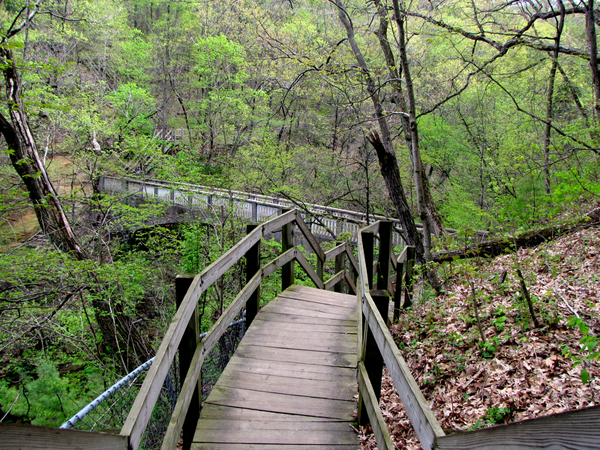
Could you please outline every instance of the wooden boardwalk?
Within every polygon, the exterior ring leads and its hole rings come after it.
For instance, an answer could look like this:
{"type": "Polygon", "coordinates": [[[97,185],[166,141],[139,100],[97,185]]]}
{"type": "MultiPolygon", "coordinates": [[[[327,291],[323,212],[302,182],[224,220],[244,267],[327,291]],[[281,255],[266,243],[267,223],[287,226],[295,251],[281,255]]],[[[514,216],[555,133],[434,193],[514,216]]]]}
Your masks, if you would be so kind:
{"type": "Polygon", "coordinates": [[[231,360],[204,404],[191,449],[290,449],[359,449],[357,434],[350,426],[356,419],[352,416],[356,408],[357,330],[357,300],[354,296],[294,285],[260,310],[231,360]]]}

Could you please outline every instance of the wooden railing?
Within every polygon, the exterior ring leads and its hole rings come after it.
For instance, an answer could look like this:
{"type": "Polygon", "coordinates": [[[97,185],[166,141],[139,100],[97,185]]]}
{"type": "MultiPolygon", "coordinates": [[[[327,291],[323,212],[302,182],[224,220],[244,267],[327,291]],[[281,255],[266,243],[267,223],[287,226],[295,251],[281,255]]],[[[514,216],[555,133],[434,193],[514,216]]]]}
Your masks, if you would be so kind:
{"type": "Polygon", "coordinates": [[[130,448],[137,450],[170,366],[179,348],[183,368],[188,370],[163,443],[162,449],[175,449],[183,428],[184,438],[193,435],[196,417],[200,407],[198,389],[199,378],[204,359],[226,330],[228,324],[246,307],[246,324],[251,323],[259,309],[259,289],[262,280],[282,267],[282,290],[294,284],[294,264],[298,263],[315,285],[322,289],[333,288],[340,289],[340,283],[346,280],[350,290],[354,289],[358,266],[347,243],[342,243],[325,254],[304,222],[299,210],[291,210],[263,224],[252,224],[248,226],[248,234],[232,248],[202,272],[190,279],[181,278],[178,282],[179,307],[168,329],[120,434],[128,438],[130,448]],[[198,301],[202,293],[245,256],[247,265],[247,283],[200,343],[198,337],[198,301]],[[282,254],[261,267],[260,262],[260,244],[262,237],[280,229],[282,233],[282,254]],[[316,271],[307,261],[303,254],[294,245],[294,229],[296,225],[317,256],[316,271]],[[331,279],[323,283],[323,263],[336,258],[338,273],[331,279]],[[349,260],[350,276],[344,268],[344,257],[349,260]]]}
{"type": "Polygon", "coordinates": [[[377,440],[378,449],[395,449],[379,406],[383,365],[385,363],[411,423],[424,449],[496,449],[571,448],[583,449],[600,448],[600,406],[533,419],[490,428],[458,433],[446,436],[419,388],[389,331],[387,322],[389,315],[390,297],[394,298],[394,318],[399,310],[402,281],[405,280],[405,304],[412,302],[410,290],[406,288],[406,279],[410,289],[412,265],[410,261],[414,256],[414,251],[407,247],[397,259],[393,255],[390,236],[391,222],[381,221],[360,230],[358,239],[359,278],[357,284],[357,296],[362,315],[358,320],[359,332],[363,337],[359,342],[358,384],[359,390],[358,422],[362,424],[370,422],[377,440]],[[394,259],[398,273],[396,280],[396,292],[391,294],[390,261],[394,267],[394,259]],[[374,265],[374,244],[376,234],[379,238],[378,262],[374,265]],[[409,272],[403,276],[403,267],[409,272]]]}

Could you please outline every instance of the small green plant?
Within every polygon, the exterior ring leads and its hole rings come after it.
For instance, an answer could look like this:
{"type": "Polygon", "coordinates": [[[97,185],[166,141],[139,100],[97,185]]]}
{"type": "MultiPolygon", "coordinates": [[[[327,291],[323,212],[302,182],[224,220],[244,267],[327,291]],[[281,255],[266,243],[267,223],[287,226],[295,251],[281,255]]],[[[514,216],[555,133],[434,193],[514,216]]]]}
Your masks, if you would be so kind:
{"type": "MultiPolygon", "coordinates": [[[[600,338],[591,334],[588,326],[579,318],[574,316],[568,321],[568,326],[573,327],[578,327],[582,335],[580,342],[583,351],[588,353],[580,357],[577,356],[573,357],[576,366],[586,361],[598,361],[600,358],[600,338]]],[[[588,383],[590,379],[590,374],[586,369],[582,367],[580,373],[581,379],[584,385],[588,383]]]]}
{"type": "Polygon", "coordinates": [[[500,316],[491,321],[491,324],[495,327],[497,332],[500,333],[503,331],[506,323],[506,316],[500,316]]]}
{"type": "Polygon", "coordinates": [[[492,407],[487,410],[485,415],[483,419],[485,420],[488,425],[494,425],[504,423],[510,419],[511,414],[511,410],[507,408],[496,407],[492,407]]]}
{"type": "Polygon", "coordinates": [[[486,342],[480,341],[479,345],[482,352],[481,356],[484,358],[492,358],[496,352],[497,350],[496,346],[491,342],[486,342]]]}

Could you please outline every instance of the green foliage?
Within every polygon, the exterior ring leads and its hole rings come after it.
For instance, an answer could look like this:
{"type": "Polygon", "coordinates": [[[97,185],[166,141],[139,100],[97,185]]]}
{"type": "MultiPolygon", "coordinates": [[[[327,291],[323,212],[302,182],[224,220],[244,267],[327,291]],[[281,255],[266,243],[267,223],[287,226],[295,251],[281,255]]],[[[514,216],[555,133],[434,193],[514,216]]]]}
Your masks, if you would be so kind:
{"type": "Polygon", "coordinates": [[[35,371],[32,373],[23,368],[19,369],[19,381],[13,385],[4,380],[0,380],[0,408],[6,412],[32,424],[40,426],[57,427],[83,407],[89,391],[98,391],[102,386],[99,382],[97,371],[87,369],[82,379],[61,377],[54,363],[39,356],[35,361],[35,371]]]}
{"type": "MultiPolygon", "coordinates": [[[[584,353],[584,355],[580,357],[574,357],[575,362],[575,366],[579,365],[588,361],[596,361],[600,360],[600,338],[590,333],[590,330],[586,323],[579,318],[574,316],[572,316],[569,320],[567,325],[574,328],[577,327],[582,335],[580,342],[581,348],[584,353]]],[[[582,366],[580,373],[581,379],[584,385],[587,384],[590,379],[589,372],[582,366]]]]}

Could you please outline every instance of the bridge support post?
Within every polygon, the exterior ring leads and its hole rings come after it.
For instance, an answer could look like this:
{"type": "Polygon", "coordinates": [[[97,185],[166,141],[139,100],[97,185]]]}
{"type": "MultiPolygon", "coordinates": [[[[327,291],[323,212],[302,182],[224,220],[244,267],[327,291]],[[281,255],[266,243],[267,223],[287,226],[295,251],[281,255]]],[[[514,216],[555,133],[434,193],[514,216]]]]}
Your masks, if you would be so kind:
{"type": "Polygon", "coordinates": [[[406,260],[405,267],[405,294],[403,307],[406,308],[412,305],[413,285],[413,269],[415,258],[415,247],[411,246],[407,246],[406,260]]]}
{"type": "Polygon", "coordinates": [[[373,289],[373,263],[374,259],[373,255],[374,245],[374,233],[371,231],[365,231],[361,232],[361,236],[362,240],[364,253],[366,270],[367,270],[368,282],[369,289],[373,289]]]}
{"type": "MultiPolygon", "coordinates": [[[[180,374],[180,384],[182,385],[189,370],[194,353],[200,341],[199,336],[200,331],[199,322],[198,310],[196,305],[194,313],[190,319],[178,348],[179,350],[180,374]]],[[[200,413],[201,405],[201,400],[200,396],[201,388],[201,378],[199,376],[182,429],[183,435],[183,450],[190,450],[200,413]]],[[[176,306],[180,306],[194,278],[194,275],[187,274],[177,276],[175,281],[176,299],[176,306]]]]}
{"type": "MultiPolygon", "coordinates": [[[[367,324],[366,340],[363,344],[363,354],[361,358],[364,362],[368,377],[375,393],[377,400],[381,398],[381,387],[383,371],[383,358],[380,352],[374,337],[367,324]]],[[[389,307],[389,295],[387,291],[383,290],[372,290],[371,295],[378,310],[381,315],[385,319],[388,313],[389,307]]],[[[368,415],[364,404],[363,393],[359,393],[358,412],[358,424],[363,425],[369,422],[368,415]]]]}
{"type": "MultiPolygon", "coordinates": [[[[377,290],[388,292],[390,271],[390,263],[392,248],[392,221],[381,221],[379,227],[379,248],[378,263],[377,286],[377,290]]],[[[387,310],[385,314],[381,314],[389,327],[389,315],[387,310]]]]}
{"type": "MultiPolygon", "coordinates": [[[[294,247],[294,229],[295,225],[293,222],[287,224],[282,227],[282,253],[294,247]]],[[[294,270],[295,265],[293,260],[282,267],[282,291],[293,285],[295,281],[294,270]]],[[[290,209],[283,209],[282,213],[288,212],[290,209]]]]}
{"type": "Polygon", "coordinates": [[[398,321],[400,312],[402,295],[404,270],[405,262],[403,261],[397,263],[396,278],[396,286],[394,294],[394,308],[393,317],[394,321],[398,321]]]}
{"type": "Polygon", "coordinates": [[[252,218],[250,219],[254,222],[258,222],[258,203],[256,202],[252,202],[251,205],[252,212],[251,213],[252,218]]]}
{"type": "MultiPolygon", "coordinates": [[[[345,255],[343,252],[338,255],[336,255],[335,260],[335,272],[336,274],[343,270],[344,270],[345,264],[345,255]]],[[[342,293],[343,291],[343,281],[340,281],[334,285],[334,292],[342,293]]],[[[336,246],[342,245],[342,241],[336,241],[336,246]]]]}
{"type": "MultiPolygon", "coordinates": [[[[248,283],[260,269],[260,240],[246,252],[246,280],[248,283]]],[[[260,295],[260,286],[258,286],[248,299],[246,305],[246,330],[250,326],[259,309],[260,295]]],[[[256,223],[247,224],[247,233],[250,233],[260,225],[256,223]]]]}

